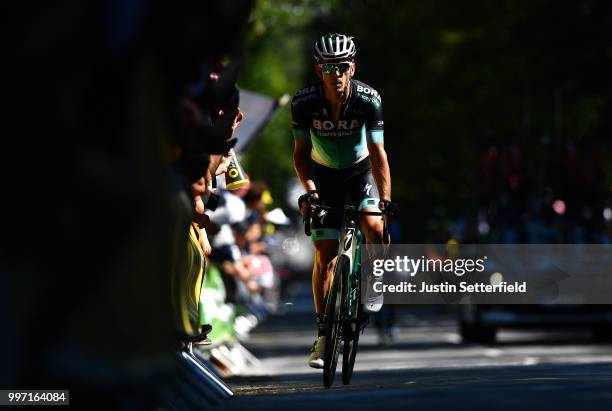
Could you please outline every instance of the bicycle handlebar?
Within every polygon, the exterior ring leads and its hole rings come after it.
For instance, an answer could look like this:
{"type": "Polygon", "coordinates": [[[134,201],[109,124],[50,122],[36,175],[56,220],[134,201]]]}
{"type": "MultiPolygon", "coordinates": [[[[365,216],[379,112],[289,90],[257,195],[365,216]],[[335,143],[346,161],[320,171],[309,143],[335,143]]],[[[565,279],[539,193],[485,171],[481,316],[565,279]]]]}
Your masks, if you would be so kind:
{"type": "MultiPolygon", "coordinates": [[[[306,236],[311,236],[311,230],[310,225],[311,215],[313,211],[318,209],[322,210],[326,210],[332,212],[344,213],[344,209],[337,207],[332,207],[315,204],[309,199],[306,204],[306,209],[304,213],[303,219],[304,229],[306,236]]],[[[354,213],[359,216],[381,216],[383,221],[383,239],[387,238],[389,234],[388,231],[387,216],[387,212],[377,211],[371,211],[353,210],[354,213]]]]}

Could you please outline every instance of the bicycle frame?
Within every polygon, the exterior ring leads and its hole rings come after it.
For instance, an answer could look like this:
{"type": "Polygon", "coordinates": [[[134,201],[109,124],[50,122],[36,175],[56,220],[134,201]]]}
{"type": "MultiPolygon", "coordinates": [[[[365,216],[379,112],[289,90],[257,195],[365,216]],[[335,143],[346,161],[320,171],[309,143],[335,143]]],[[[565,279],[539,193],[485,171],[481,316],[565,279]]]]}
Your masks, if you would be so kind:
{"type": "MultiPolygon", "coordinates": [[[[348,259],[349,263],[347,272],[349,277],[354,273],[355,263],[359,256],[357,254],[359,250],[361,241],[361,234],[355,218],[356,211],[354,206],[350,205],[345,205],[344,210],[344,219],[339,243],[338,258],[340,258],[343,254],[348,259]]],[[[348,282],[349,278],[345,278],[347,282],[343,281],[343,284],[349,284],[348,282]]]]}

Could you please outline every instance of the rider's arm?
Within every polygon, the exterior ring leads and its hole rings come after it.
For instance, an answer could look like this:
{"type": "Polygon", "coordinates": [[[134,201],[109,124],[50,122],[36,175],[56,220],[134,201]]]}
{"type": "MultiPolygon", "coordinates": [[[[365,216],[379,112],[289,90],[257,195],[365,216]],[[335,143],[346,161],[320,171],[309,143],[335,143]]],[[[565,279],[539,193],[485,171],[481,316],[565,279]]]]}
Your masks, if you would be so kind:
{"type": "Polygon", "coordinates": [[[376,93],[376,98],[372,98],[369,107],[369,117],[366,123],[366,137],[373,177],[377,185],[381,200],[391,200],[391,179],[389,166],[386,152],[384,148],[384,123],[381,97],[376,93]]]}
{"type": "Polygon", "coordinates": [[[379,143],[367,142],[372,171],[373,176],[378,188],[381,200],[391,200],[391,181],[390,170],[385,149],[384,148],[384,143],[379,143]]]}
{"type": "Polygon", "coordinates": [[[316,189],[312,174],[311,159],[311,146],[310,142],[296,139],[294,145],[294,164],[297,175],[306,191],[311,191],[316,189]]]}

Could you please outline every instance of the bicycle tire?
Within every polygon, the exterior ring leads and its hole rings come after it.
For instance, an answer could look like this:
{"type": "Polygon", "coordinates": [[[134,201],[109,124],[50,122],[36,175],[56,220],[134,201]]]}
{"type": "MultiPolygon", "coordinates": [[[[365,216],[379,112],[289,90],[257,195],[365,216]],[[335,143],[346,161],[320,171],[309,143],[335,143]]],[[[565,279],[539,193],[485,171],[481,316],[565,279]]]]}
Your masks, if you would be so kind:
{"type": "Polygon", "coordinates": [[[345,300],[351,302],[351,310],[346,310],[353,313],[348,319],[347,324],[348,330],[344,334],[343,364],[342,367],[342,380],[344,385],[350,384],[353,373],[357,350],[359,341],[360,333],[361,314],[362,310],[359,279],[359,275],[358,274],[356,285],[356,294],[354,300],[345,300]],[[349,321],[353,319],[354,315],[354,322],[352,325],[349,321]]]}
{"type": "Polygon", "coordinates": [[[327,298],[325,315],[326,321],[326,336],[324,358],[323,380],[325,388],[330,388],[333,383],[337,366],[339,343],[341,341],[342,325],[342,280],[344,271],[347,266],[346,261],[344,256],[340,256],[337,260],[333,272],[333,280],[327,298]]]}
{"type": "Polygon", "coordinates": [[[349,385],[353,374],[356,355],[358,349],[359,337],[360,332],[357,325],[357,331],[355,331],[355,336],[350,339],[344,341],[343,363],[342,374],[342,380],[344,385],[349,385]]]}

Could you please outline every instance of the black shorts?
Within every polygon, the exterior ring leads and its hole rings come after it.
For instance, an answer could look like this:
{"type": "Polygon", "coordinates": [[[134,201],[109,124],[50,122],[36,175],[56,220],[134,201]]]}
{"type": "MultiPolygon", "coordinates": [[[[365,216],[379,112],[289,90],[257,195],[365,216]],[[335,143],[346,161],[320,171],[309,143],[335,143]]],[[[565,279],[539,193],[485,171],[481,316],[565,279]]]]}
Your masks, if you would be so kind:
{"type": "MultiPolygon", "coordinates": [[[[319,194],[320,203],[327,206],[343,208],[344,204],[348,202],[356,206],[360,209],[369,208],[378,208],[379,198],[377,187],[373,178],[368,157],[346,169],[332,169],[313,162],[313,178],[319,194]]],[[[312,231],[312,240],[339,239],[342,222],[342,216],[338,213],[331,213],[321,210],[313,215],[311,227],[312,231]]]]}

